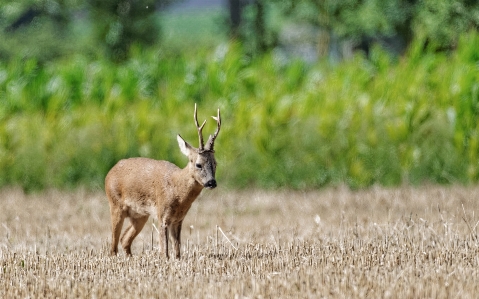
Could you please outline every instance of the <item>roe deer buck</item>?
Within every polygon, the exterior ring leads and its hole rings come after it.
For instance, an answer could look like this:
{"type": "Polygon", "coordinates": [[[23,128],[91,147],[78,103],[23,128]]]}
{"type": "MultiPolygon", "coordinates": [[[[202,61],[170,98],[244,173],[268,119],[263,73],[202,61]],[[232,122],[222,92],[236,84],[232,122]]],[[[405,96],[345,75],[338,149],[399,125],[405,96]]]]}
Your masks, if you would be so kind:
{"type": "Polygon", "coordinates": [[[142,230],[150,215],[156,216],[161,227],[159,240],[160,250],[168,259],[168,234],[172,236],[176,258],[180,259],[180,236],[183,220],[194,201],[204,188],[214,189],[217,185],[215,178],[216,162],[214,155],[214,143],[221,126],[220,110],[218,109],[216,118],[213,116],[217,123],[216,133],[210,135],[205,147],[203,140],[202,132],[206,119],[200,127],[197,118],[197,109],[195,104],[194,118],[199,137],[199,148],[194,148],[179,135],[176,136],[182,153],[188,157],[188,163],[183,170],[168,161],[161,161],[145,158],[133,158],[121,160],[110,170],[105,179],[105,190],[109,201],[112,226],[112,241],[110,254],[115,255],[118,251],[118,244],[123,223],[125,218],[130,218],[130,223],[121,237],[121,244],[127,255],[131,255],[131,245],[134,239],[142,230]]]}

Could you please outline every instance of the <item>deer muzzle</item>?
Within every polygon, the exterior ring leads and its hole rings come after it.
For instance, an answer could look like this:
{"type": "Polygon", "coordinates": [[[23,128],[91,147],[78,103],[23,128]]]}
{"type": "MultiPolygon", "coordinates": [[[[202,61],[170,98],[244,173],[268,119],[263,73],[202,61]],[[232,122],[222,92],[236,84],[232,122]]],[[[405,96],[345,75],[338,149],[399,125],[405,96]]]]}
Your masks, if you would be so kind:
{"type": "Polygon", "coordinates": [[[215,179],[213,179],[209,181],[204,185],[205,188],[212,189],[216,187],[217,185],[217,183],[215,179]]]}

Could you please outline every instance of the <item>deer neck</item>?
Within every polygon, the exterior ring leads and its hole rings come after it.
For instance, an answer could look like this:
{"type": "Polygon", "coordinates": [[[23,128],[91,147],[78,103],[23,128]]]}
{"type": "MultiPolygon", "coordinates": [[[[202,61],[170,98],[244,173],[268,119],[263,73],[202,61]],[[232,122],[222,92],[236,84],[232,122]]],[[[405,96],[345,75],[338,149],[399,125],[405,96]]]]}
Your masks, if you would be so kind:
{"type": "Polygon", "coordinates": [[[204,187],[196,181],[192,175],[190,169],[189,163],[185,168],[178,170],[173,178],[177,190],[177,194],[181,202],[188,202],[192,203],[197,197],[204,187]]]}

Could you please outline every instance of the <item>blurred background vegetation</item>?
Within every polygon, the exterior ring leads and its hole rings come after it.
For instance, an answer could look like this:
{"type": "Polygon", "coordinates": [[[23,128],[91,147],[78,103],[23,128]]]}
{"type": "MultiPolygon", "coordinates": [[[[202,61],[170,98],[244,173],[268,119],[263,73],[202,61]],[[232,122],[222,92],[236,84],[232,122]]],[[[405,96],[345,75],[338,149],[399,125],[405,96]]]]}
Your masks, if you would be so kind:
{"type": "MultiPolygon", "coordinates": [[[[195,145],[196,138],[192,114],[194,103],[199,103],[199,118],[208,118],[220,106],[224,123],[217,141],[218,182],[232,188],[254,187],[311,189],[327,185],[344,184],[357,188],[378,184],[385,185],[432,183],[477,183],[479,175],[479,5],[473,0],[343,0],[216,0],[163,1],[105,0],[28,0],[0,1],[0,186],[17,185],[29,190],[83,186],[101,190],[105,174],[119,159],[136,156],[170,160],[182,167],[186,164],[174,137],[178,132],[195,145]]],[[[214,123],[208,122],[205,132],[214,130],[214,123]]]]}

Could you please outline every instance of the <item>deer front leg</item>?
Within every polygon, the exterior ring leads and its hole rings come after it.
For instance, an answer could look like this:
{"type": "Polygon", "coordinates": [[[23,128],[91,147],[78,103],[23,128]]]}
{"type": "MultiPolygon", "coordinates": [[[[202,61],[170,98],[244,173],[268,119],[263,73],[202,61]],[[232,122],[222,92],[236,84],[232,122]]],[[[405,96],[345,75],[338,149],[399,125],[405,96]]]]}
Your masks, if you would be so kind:
{"type": "Polygon", "coordinates": [[[160,253],[164,253],[167,259],[169,259],[168,248],[168,237],[169,239],[168,232],[168,226],[164,221],[161,226],[160,232],[159,235],[159,239],[160,253]]]}
{"type": "Polygon", "coordinates": [[[176,258],[179,259],[181,254],[180,251],[181,240],[181,235],[182,221],[178,222],[180,223],[175,223],[170,225],[170,231],[173,241],[173,245],[175,253],[176,258]]]}

